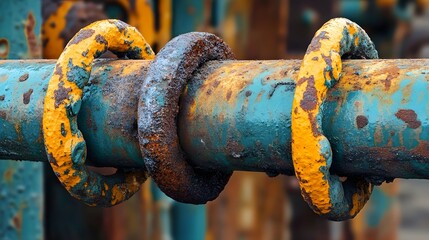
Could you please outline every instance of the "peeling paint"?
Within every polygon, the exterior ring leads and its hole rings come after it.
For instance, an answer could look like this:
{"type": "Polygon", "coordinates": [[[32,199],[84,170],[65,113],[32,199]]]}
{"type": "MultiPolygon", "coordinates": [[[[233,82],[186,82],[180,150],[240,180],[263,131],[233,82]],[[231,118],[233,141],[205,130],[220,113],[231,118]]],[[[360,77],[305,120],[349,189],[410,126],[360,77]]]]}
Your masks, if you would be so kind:
{"type": "MultiPolygon", "coordinates": [[[[332,162],[332,150],[329,140],[323,135],[321,118],[322,104],[326,97],[327,92],[340,78],[342,70],[342,56],[357,58],[378,58],[377,51],[364,30],[354,23],[346,19],[338,18],[327,22],[316,33],[306,52],[297,79],[298,79],[293,102],[292,123],[292,158],[296,175],[299,181],[301,190],[305,195],[305,199],[311,208],[317,213],[333,220],[342,220],[354,217],[368,200],[372,188],[370,183],[361,179],[348,178],[343,184],[336,175],[331,175],[330,170],[332,162]]],[[[360,116],[357,120],[358,127],[364,125],[364,120],[360,116]]]]}
{"type": "Polygon", "coordinates": [[[57,62],[56,68],[49,82],[44,104],[43,123],[43,132],[46,149],[51,166],[59,179],[71,195],[92,206],[110,206],[115,205],[129,198],[139,189],[140,185],[147,178],[145,169],[124,172],[118,170],[114,175],[104,176],[88,170],[85,165],[86,155],[86,143],[77,127],[77,115],[81,107],[81,101],[83,94],[83,88],[87,84],[92,67],[92,60],[108,50],[132,58],[139,58],[152,59],[155,55],[141,34],[134,28],[118,20],[106,20],[96,22],[79,31],[67,45],[57,62]],[[102,191],[102,188],[106,183],[110,191],[102,191]],[[149,48],[150,52],[141,51],[142,48],[149,48]],[[101,36],[104,40],[100,41],[101,36]]]}

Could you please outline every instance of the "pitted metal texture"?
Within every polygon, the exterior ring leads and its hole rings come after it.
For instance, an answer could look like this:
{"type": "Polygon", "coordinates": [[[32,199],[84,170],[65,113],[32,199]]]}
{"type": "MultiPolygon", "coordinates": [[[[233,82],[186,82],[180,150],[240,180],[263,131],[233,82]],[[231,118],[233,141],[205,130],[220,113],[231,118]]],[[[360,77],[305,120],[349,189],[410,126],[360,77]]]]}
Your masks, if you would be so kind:
{"type": "Polygon", "coordinates": [[[181,35],[170,41],[157,55],[149,69],[141,90],[138,113],[139,117],[138,124],[141,149],[146,166],[150,174],[161,190],[169,196],[178,201],[187,203],[202,204],[214,199],[220,194],[229,179],[231,172],[211,171],[197,169],[190,165],[186,155],[180,146],[177,127],[177,118],[179,110],[179,102],[181,94],[186,90],[187,83],[194,72],[204,63],[211,60],[219,60],[232,59],[233,55],[229,47],[219,38],[212,34],[206,33],[195,32],[181,35]]]}

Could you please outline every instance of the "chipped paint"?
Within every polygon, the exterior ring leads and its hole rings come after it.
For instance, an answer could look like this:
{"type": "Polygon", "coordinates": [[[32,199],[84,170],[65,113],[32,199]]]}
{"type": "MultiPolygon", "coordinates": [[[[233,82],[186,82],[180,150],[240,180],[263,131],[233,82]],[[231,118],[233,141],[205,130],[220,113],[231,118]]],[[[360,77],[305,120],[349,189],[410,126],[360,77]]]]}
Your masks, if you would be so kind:
{"type": "MultiPolygon", "coordinates": [[[[179,142],[193,167],[227,174],[234,170],[264,171],[273,176],[279,173],[292,174],[293,168],[290,153],[290,120],[295,83],[313,85],[302,92],[309,95],[301,102],[306,111],[315,111],[319,106],[311,101],[319,101],[310,94],[318,94],[317,88],[322,85],[332,89],[326,90],[322,123],[311,125],[311,135],[318,137],[325,133],[335,151],[331,169],[333,174],[341,176],[353,176],[358,175],[375,184],[398,177],[415,178],[429,178],[426,164],[429,160],[426,118],[425,101],[427,95],[419,89],[427,89],[427,77],[422,69],[428,64],[425,60],[383,60],[367,61],[343,61],[340,69],[331,73],[329,68],[323,72],[323,78],[329,80],[320,84],[315,77],[298,78],[299,61],[209,61],[201,66],[190,77],[181,97],[178,130],[178,142],[172,142],[175,147],[179,142]],[[388,113],[378,114],[379,109],[387,109],[388,113]],[[341,81],[334,85],[331,81],[335,81],[341,75],[341,81]]],[[[8,89],[21,84],[20,96],[30,90],[29,86],[35,86],[26,108],[33,112],[27,118],[37,123],[37,108],[31,108],[44,96],[47,83],[34,81],[35,78],[44,79],[48,70],[63,78],[70,77],[68,85],[57,85],[57,90],[65,88],[50,97],[54,108],[60,108],[72,102],[77,103],[67,109],[69,115],[60,125],[59,132],[63,138],[81,134],[77,129],[65,124],[76,118],[88,143],[101,146],[96,154],[104,154],[104,148],[109,150],[106,158],[99,160],[98,165],[136,166],[137,162],[126,163],[110,157],[110,150],[120,153],[123,149],[112,150],[108,146],[110,142],[108,134],[87,135],[98,129],[102,132],[108,129],[101,123],[110,122],[103,117],[111,112],[102,112],[93,117],[98,108],[104,108],[111,96],[105,91],[97,97],[94,110],[75,99],[76,91],[92,101],[99,88],[90,87],[85,93],[78,90],[85,85],[86,71],[91,62],[84,62],[85,66],[76,66],[72,59],[55,69],[54,63],[44,62],[19,62],[20,67],[28,70],[13,74],[18,63],[0,62],[0,74],[4,79],[5,86],[0,93],[4,102],[1,106],[9,106],[14,99],[8,89]],[[29,75],[25,81],[18,80],[26,71],[29,75]],[[68,70],[79,71],[78,77],[69,74],[68,70]],[[77,112],[81,105],[82,110],[77,119],[77,112]],[[38,66],[46,67],[37,72],[38,66]],[[99,143],[99,139],[108,140],[99,143]]],[[[136,76],[143,76],[149,64],[135,61],[100,61],[91,75],[94,86],[100,81],[107,86],[110,79],[118,78],[142,69],[136,76]]],[[[346,214],[355,215],[363,205],[362,196],[366,198],[371,186],[357,178],[358,184],[367,185],[368,189],[349,195],[352,208],[346,214]]],[[[74,41],[69,47],[82,44],[91,40],[103,46],[109,39],[88,30],[81,38],[74,41]]],[[[116,185],[111,188],[103,186],[99,196],[110,198],[109,191],[118,197],[108,204],[116,204],[124,199],[121,194],[128,189],[116,185]]],[[[13,124],[21,147],[28,145],[25,141],[31,138],[25,122],[21,125],[13,124]]],[[[310,60],[337,66],[329,53],[310,60]]],[[[17,122],[17,113],[0,109],[8,122],[17,122]]],[[[85,154],[79,148],[72,159],[79,164],[85,154]]],[[[90,193],[95,183],[88,181],[83,184],[85,194],[90,193]]],[[[128,117],[133,115],[132,103],[130,109],[115,109],[114,114],[125,110],[128,117]]],[[[147,142],[158,148],[160,139],[150,137],[147,142]]],[[[86,57],[99,53],[85,49],[79,56],[86,57]]],[[[161,105],[170,103],[166,98],[158,97],[155,101],[161,105]]],[[[137,79],[129,89],[138,88],[140,83],[137,79]]],[[[30,151],[26,150],[21,153],[14,153],[17,159],[30,151]]],[[[114,124],[123,124],[127,120],[119,118],[114,124]]],[[[304,190],[303,195],[309,199],[312,193],[304,190]]],[[[131,137],[124,145],[135,145],[131,137]]],[[[71,169],[65,169],[61,174],[70,174],[71,169]]],[[[52,164],[62,164],[52,157],[52,164]]],[[[129,189],[136,189],[139,185],[134,183],[129,189]]],[[[354,38],[349,44],[361,43],[354,38]]],[[[321,41],[328,41],[326,33],[321,41]]],[[[313,121],[317,120],[317,114],[312,116],[313,121]]],[[[139,181],[135,179],[129,179],[130,183],[139,181]]],[[[347,187],[350,177],[343,184],[347,187]]],[[[34,141],[37,147],[43,145],[34,141]]]]}
{"type": "Polygon", "coordinates": [[[154,58],[154,53],[141,34],[134,28],[119,20],[102,20],[94,23],[79,31],[67,45],[57,62],[56,68],[49,82],[44,104],[43,123],[43,135],[49,162],[60,181],[71,194],[89,205],[108,206],[115,205],[129,198],[138,190],[140,185],[146,178],[145,169],[125,172],[118,170],[114,175],[104,176],[88,170],[85,165],[86,155],[86,144],[81,132],[77,129],[77,116],[81,106],[81,101],[83,94],[83,88],[89,80],[93,60],[108,50],[121,55],[139,59],[143,58],[150,59],[154,58]],[[106,183],[111,190],[106,191],[101,190],[106,183]],[[60,89],[68,89],[67,92],[60,89]]]}
{"type": "Polygon", "coordinates": [[[328,91],[340,79],[342,72],[342,57],[361,58],[378,58],[377,51],[367,35],[358,25],[346,19],[338,18],[327,22],[317,31],[308,48],[301,65],[297,80],[292,109],[292,158],[296,175],[298,179],[303,197],[315,212],[333,220],[342,220],[354,217],[368,200],[372,188],[370,183],[360,178],[348,178],[344,183],[335,175],[331,175],[330,170],[332,162],[332,150],[329,140],[323,135],[321,110],[328,91]]]}

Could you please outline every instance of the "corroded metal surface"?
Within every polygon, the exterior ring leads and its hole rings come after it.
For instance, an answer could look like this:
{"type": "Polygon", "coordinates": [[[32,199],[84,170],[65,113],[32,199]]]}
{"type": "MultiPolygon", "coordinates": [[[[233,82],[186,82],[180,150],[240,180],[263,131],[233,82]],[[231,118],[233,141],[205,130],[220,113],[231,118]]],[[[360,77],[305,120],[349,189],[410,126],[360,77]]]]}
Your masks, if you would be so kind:
{"type": "MultiPolygon", "coordinates": [[[[119,20],[102,20],[94,23],[80,30],[68,44],[58,59],[54,72],[50,78],[44,103],[43,124],[44,141],[49,162],[59,180],[71,194],[89,205],[108,206],[115,205],[127,199],[139,190],[140,186],[147,178],[145,169],[134,171],[124,171],[120,169],[114,174],[107,176],[102,175],[88,170],[85,164],[86,158],[86,143],[77,125],[77,117],[82,103],[83,89],[88,82],[92,66],[92,61],[108,50],[112,51],[119,56],[125,56],[136,59],[153,59],[154,53],[141,34],[134,28],[119,20]]],[[[24,104],[28,104],[29,100],[26,100],[27,93],[23,93],[24,104]]]]}
{"type": "MultiPolygon", "coordinates": [[[[187,92],[182,95],[180,113],[178,120],[179,142],[194,166],[205,169],[217,169],[221,171],[241,170],[267,172],[274,175],[279,173],[293,175],[290,145],[290,119],[295,82],[300,64],[299,60],[278,60],[274,61],[210,61],[199,69],[188,83],[187,92]]],[[[429,138],[427,134],[426,91],[428,84],[426,67],[429,60],[345,60],[343,64],[343,73],[341,81],[328,91],[322,126],[323,131],[331,143],[333,151],[332,172],[341,175],[358,175],[370,178],[372,182],[391,181],[395,178],[429,178],[429,171],[425,164],[429,162],[429,138]],[[402,118],[412,123],[413,129],[402,118]]],[[[136,125],[138,93],[149,62],[133,60],[99,60],[94,65],[90,80],[90,85],[85,88],[82,106],[78,119],[79,125],[88,145],[88,160],[92,165],[122,167],[144,167],[139,148],[136,125]]],[[[44,150],[41,132],[43,105],[47,82],[55,67],[55,61],[40,60],[36,61],[0,61],[0,107],[2,128],[0,146],[1,159],[21,159],[37,161],[48,161],[42,154],[44,150]],[[23,104],[23,96],[30,88],[34,89],[28,105],[23,104]],[[30,77],[22,83],[18,80],[27,71],[30,77]]]]}
{"type": "MultiPolygon", "coordinates": [[[[191,164],[202,169],[216,169],[220,171],[240,170],[266,172],[271,175],[282,174],[294,175],[291,154],[290,124],[294,89],[300,64],[299,60],[278,60],[274,61],[210,61],[202,66],[189,81],[186,92],[181,97],[178,124],[179,139],[182,149],[188,154],[191,164]]],[[[429,60],[343,60],[343,73],[341,81],[328,91],[323,111],[322,130],[332,145],[333,153],[332,173],[344,176],[363,176],[376,183],[397,178],[429,179],[429,155],[428,114],[425,108],[428,94],[425,89],[429,86],[427,67],[429,60]]],[[[148,67],[149,61],[127,60],[99,60],[94,65],[89,84],[84,90],[84,96],[78,122],[88,146],[88,159],[91,165],[140,168],[144,166],[138,143],[136,121],[139,90],[148,67]]],[[[55,61],[0,61],[0,123],[3,127],[0,137],[0,159],[47,161],[46,156],[41,155],[44,149],[41,132],[43,101],[48,81],[55,67],[55,61]],[[27,105],[23,103],[23,96],[32,87],[33,92],[27,105]],[[30,75],[26,81],[19,82],[24,71],[30,75]]]]}
{"type": "Polygon", "coordinates": [[[222,60],[234,58],[231,50],[222,40],[212,34],[195,32],[181,35],[170,41],[157,55],[150,67],[142,87],[138,113],[139,117],[138,123],[140,143],[144,161],[150,175],[165,194],[176,200],[187,203],[201,204],[216,198],[223,189],[231,175],[229,171],[220,172],[216,171],[212,172],[195,170],[189,163],[187,154],[183,152],[179,143],[176,120],[179,109],[179,99],[194,71],[201,65],[210,60],[222,60]]]}
{"type": "MultiPolygon", "coordinates": [[[[296,176],[300,185],[302,195],[312,209],[319,214],[334,220],[342,220],[354,217],[362,208],[370,196],[373,186],[363,178],[349,178],[342,182],[339,177],[330,173],[332,161],[332,151],[330,143],[323,133],[322,128],[322,105],[327,95],[327,91],[340,79],[342,68],[342,56],[369,59],[378,57],[375,47],[364,30],[354,23],[346,19],[338,18],[329,21],[317,31],[305,54],[297,79],[292,109],[292,158],[296,176]]],[[[363,121],[360,117],[357,121],[358,125],[363,121]]]]}
{"type": "MultiPolygon", "coordinates": [[[[2,161],[0,164],[0,239],[44,239],[43,221],[44,217],[43,172],[43,164],[39,163],[8,161],[2,161]]],[[[41,58],[40,30],[41,26],[41,0],[19,0],[17,1],[0,1],[0,59],[16,59],[41,58]]],[[[0,105],[3,105],[4,100],[4,96],[0,94],[0,105]]],[[[0,132],[5,131],[5,126],[0,123],[0,132]]],[[[7,91],[0,86],[1,91],[7,91]]],[[[25,82],[25,75],[21,80],[25,82]]],[[[0,82],[5,81],[1,77],[0,82]]],[[[4,115],[0,112],[0,118],[4,115]]],[[[27,95],[32,94],[29,91],[27,95]]]]}
{"type": "MultiPolygon", "coordinates": [[[[189,160],[196,166],[207,169],[218,169],[260,171],[275,174],[293,174],[293,169],[290,150],[291,145],[290,128],[293,95],[300,61],[233,61],[229,62],[209,62],[196,72],[181,100],[181,110],[178,124],[181,147],[188,153],[192,153],[189,160]]],[[[429,178],[426,166],[429,160],[427,126],[428,115],[425,107],[428,95],[425,90],[428,84],[426,67],[428,60],[348,60],[343,62],[342,80],[328,91],[322,118],[322,129],[332,146],[333,152],[332,173],[342,176],[363,176],[375,184],[385,180],[391,181],[395,178],[429,178]],[[395,116],[402,109],[414,114],[409,117],[420,127],[411,129],[408,124],[395,116]]]]}
{"type": "MultiPolygon", "coordinates": [[[[82,106],[78,116],[78,123],[88,145],[88,161],[94,166],[132,167],[139,168],[144,167],[137,136],[137,108],[139,88],[141,84],[149,63],[148,61],[121,60],[97,60],[93,67],[88,86],[84,89],[82,106]]],[[[2,128],[0,135],[0,159],[6,159],[40,161],[47,161],[43,140],[41,125],[42,121],[44,99],[48,83],[55,67],[55,61],[47,60],[33,60],[31,61],[0,61],[0,120],[2,128]],[[28,104],[24,104],[24,94],[32,92],[28,99],[28,104]]]]}

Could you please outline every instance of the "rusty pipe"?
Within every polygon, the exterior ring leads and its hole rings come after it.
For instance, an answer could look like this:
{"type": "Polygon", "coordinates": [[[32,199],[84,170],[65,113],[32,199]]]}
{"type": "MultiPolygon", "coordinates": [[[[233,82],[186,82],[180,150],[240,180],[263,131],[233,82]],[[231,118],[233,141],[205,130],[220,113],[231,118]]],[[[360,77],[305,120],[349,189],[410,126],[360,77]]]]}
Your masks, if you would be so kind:
{"type": "MultiPolygon", "coordinates": [[[[190,161],[195,167],[208,170],[225,171],[238,170],[266,172],[270,175],[283,174],[294,174],[290,150],[290,117],[296,77],[301,62],[296,60],[275,60],[271,61],[210,61],[195,72],[180,100],[180,113],[177,121],[181,148],[190,156],[190,161]]],[[[328,98],[323,108],[323,130],[330,141],[334,152],[332,172],[346,176],[364,176],[374,182],[399,178],[428,178],[429,146],[428,124],[429,112],[425,109],[428,99],[427,60],[345,60],[341,82],[328,92],[328,98]]],[[[150,62],[135,60],[99,60],[95,65],[91,75],[90,84],[86,87],[81,111],[78,120],[88,145],[88,160],[94,166],[143,167],[137,136],[136,116],[139,90],[150,62]]],[[[27,61],[0,61],[0,123],[2,127],[0,134],[0,159],[46,161],[41,130],[41,122],[46,86],[54,68],[54,61],[46,60],[40,61],[31,60],[27,61]]]]}

